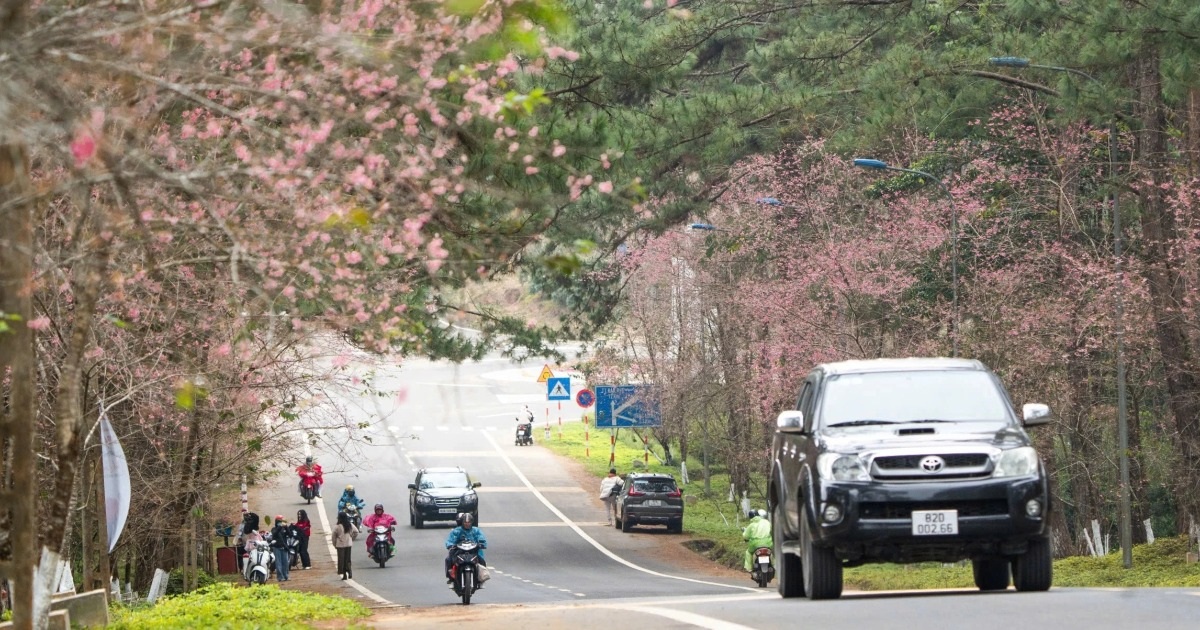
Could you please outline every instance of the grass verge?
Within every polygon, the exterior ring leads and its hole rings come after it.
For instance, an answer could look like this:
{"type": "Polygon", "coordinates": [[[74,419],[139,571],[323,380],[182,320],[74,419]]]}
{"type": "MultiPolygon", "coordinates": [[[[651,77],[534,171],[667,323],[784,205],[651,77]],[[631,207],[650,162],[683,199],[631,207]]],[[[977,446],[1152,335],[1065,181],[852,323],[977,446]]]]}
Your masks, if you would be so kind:
{"type": "MultiPolygon", "coordinates": [[[[1200,563],[1186,563],[1187,536],[1156,539],[1155,544],[1134,546],[1132,569],[1123,569],[1119,552],[1098,558],[1082,556],[1056,560],[1054,564],[1054,586],[1121,587],[1200,587],[1200,563]]],[[[728,501],[729,475],[720,468],[711,468],[706,491],[700,463],[689,457],[688,466],[690,482],[682,485],[684,496],[690,496],[685,508],[685,532],[696,538],[686,543],[691,549],[727,566],[740,567],[744,548],[741,532],[745,522],[740,513],[740,501],[728,501]]],[[[874,591],[885,590],[975,588],[970,562],[952,564],[928,563],[905,565],[873,564],[845,570],[844,577],[846,589],[874,591]]],[[[539,440],[542,446],[579,462],[598,479],[606,474],[613,449],[608,430],[589,429],[586,436],[583,423],[566,423],[560,429],[553,425],[550,440],[539,440]]],[[[680,481],[680,467],[663,465],[655,455],[650,455],[647,464],[642,441],[631,430],[620,430],[615,446],[615,467],[623,474],[632,470],[671,473],[680,481]]],[[[754,507],[765,507],[765,499],[760,492],[751,491],[748,497],[754,507]]]]}
{"type": "Polygon", "coordinates": [[[209,628],[272,629],[300,630],[310,628],[310,622],[329,619],[354,620],[365,618],[370,612],[360,604],[348,599],[280,589],[275,585],[248,587],[219,582],[184,595],[170,596],[153,605],[129,607],[114,605],[110,610],[110,629],[125,630],[147,630],[209,628]]]}

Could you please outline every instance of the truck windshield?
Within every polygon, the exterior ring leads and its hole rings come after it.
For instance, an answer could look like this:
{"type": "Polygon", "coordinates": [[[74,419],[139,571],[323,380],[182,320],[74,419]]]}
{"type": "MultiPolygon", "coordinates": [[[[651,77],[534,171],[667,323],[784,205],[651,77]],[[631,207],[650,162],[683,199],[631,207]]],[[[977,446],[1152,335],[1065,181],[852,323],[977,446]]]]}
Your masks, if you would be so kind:
{"type": "Polygon", "coordinates": [[[1008,403],[992,378],[986,372],[962,370],[946,371],[883,372],[833,375],[826,382],[820,405],[819,419],[822,426],[848,425],[865,419],[874,424],[883,424],[924,421],[989,422],[1005,421],[1009,418],[1008,403]]]}

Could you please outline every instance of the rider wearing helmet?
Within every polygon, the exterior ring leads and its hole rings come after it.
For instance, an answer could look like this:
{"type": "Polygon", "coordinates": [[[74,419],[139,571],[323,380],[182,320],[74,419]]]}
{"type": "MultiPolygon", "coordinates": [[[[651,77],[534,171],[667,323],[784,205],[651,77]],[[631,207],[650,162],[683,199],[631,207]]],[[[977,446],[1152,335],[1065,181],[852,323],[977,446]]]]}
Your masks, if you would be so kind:
{"type": "Polygon", "coordinates": [[[753,567],[753,551],[760,547],[772,547],[773,543],[770,520],[767,520],[767,511],[760,509],[750,509],[747,514],[749,522],[743,531],[743,538],[747,543],[747,548],[744,557],[744,567],[747,571],[751,571],[753,567]]]}
{"type": "Polygon", "coordinates": [[[389,558],[393,557],[395,548],[394,539],[392,535],[397,521],[393,516],[385,513],[383,505],[380,502],[374,505],[374,513],[366,517],[363,522],[364,527],[368,534],[366,541],[366,546],[368,554],[371,552],[375,539],[374,527],[378,525],[384,526],[388,528],[389,558]]]}
{"type": "MultiPolygon", "coordinates": [[[[454,583],[450,576],[450,568],[456,545],[465,540],[475,542],[479,547],[478,554],[479,563],[486,566],[486,562],[483,551],[487,545],[486,537],[478,527],[474,527],[474,516],[470,513],[459,513],[456,519],[457,526],[450,533],[445,544],[448,554],[445,560],[445,572],[447,579],[447,583],[454,583]]],[[[478,588],[482,588],[481,582],[478,588]]]]}
{"type": "Polygon", "coordinates": [[[321,498],[321,487],[323,483],[323,474],[321,466],[315,463],[313,456],[307,456],[303,465],[297,467],[296,470],[300,478],[301,494],[303,491],[304,478],[312,476],[315,484],[315,494],[317,498],[321,498]]]}
{"type": "Polygon", "coordinates": [[[356,506],[360,511],[365,509],[365,501],[357,496],[353,485],[347,485],[343,493],[338,502],[338,510],[342,511],[348,503],[356,506]]]}

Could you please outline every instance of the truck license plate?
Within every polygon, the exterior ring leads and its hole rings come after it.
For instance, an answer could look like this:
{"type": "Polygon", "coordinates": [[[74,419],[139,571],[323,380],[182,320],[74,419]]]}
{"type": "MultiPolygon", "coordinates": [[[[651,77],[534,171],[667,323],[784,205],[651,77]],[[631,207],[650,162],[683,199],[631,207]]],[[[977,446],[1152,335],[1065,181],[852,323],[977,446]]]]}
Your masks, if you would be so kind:
{"type": "Polygon", "coordinates": [[[917,536],[942,535],[954,535],[958,534],[957,510],[931,510],[927,511],[912,511],[912,535],[917,536]]]}

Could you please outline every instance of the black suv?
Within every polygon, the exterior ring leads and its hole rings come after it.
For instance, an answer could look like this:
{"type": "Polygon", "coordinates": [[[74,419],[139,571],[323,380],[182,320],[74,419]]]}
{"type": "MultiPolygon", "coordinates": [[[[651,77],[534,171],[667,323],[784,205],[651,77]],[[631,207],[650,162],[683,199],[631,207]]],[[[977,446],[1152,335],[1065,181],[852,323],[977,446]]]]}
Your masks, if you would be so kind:
{"type": "Polygon", "coordinates": [[[879,359],[825,364],[814,368],[802,385],[796,409],[778,415],[768,499],[773,515],[774,548],[778,559],[778,590],[783,597],[836,598],[842,594],[843,568],[879,562],[972,561],[975,584],[982,590],[1007,589],[1010,576],[1018,591],[1046,591],[1052,584],[1052,560],[1047,527],[1050,504],[1044,467],[1022,427],[1048,423],[1051,411],[1045,404],[1026,404],[1019,419],[1000,380],[979,361],[956,359],[879,359]]]}
{"type": "Polygon", "coordinates": [[[472,482],[467,473],[460,467],[432,467],[419,470],[414,483],[408,484],[409,495],[410,525],[419,529],[424,526],[425,521],[454,521],[459,513],[471,513],[475,523],[479,524],[478,503],[478,496],[474,489],[482,485],[478,482],[472,482]]]}
{"type": "Polygon", "coordinates": [[[627,533],[635,525],[659,524],[666,525],[669,532],[678,533],[682,532],[684,507],[681,491],[672,475],[657,473],[629,473],[621,485],[616,504],[616,517],[614,525],[627,533]]]}

